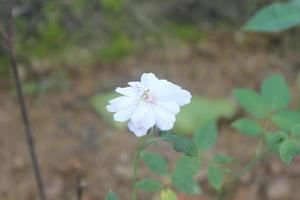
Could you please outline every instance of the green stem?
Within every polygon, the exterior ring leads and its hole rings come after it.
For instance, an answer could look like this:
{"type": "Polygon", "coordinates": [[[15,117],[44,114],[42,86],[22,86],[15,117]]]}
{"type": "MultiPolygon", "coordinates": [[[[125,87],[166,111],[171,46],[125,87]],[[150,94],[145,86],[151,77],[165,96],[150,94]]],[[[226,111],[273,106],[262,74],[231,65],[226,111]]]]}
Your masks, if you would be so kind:
{"type": "Polygon", "coordinates": [[[133,163],[133,170],[132,187],[132,191],[133,189],[132,193],[131,200],[136,200],[136,196],[137,192],[135,185],[137,181],[138,172],[139,162],[140,155],[143,149],[144,143],[144,137],[143,137],[139,139],[139,144],[138,149],[135,155],[135,157],[133,163]]]}
{"type": "Polygon", "coordinates": [[[252,157],[251,159],[243,168],[238,174],[232,177],[233,178],[229,180],[225,183],[224,184],[222,188],[218,193],[216,200],[220,200],[224,199],[225,191],[226,193],[226,188],[236,181],[238,180],[244,175],[253,169],[253,168],[264,156],[266,152],[259,147],[252,157]]]}
{"type": "Polygon", "coordinates": [[[261,149],[258,149],[248,164],[245,165],[242,171],[235,176],[233,181],[240,179],[240,177],[241,177],[245,174],[249,172],[264,156],[265,155],[265,151],[261,149]]]}
{"type": "Polygon", "coordinates": [[[135,157],[133,163],[133,169],[132,186],[132,193],[131,200],[136,200],[137,192],[135,185],[137,181],[138,177],[138,171],[140,159],[140,155],[143,150],[149,145],[155,142],[162,140],[164,140],[165,137],[150,138],[147,140],[145,140],[145,137],[142,137],[141,139],[140,137],[138,149],[135,155],[135,157]]]}
{"type": "Polygon", "coordinates": [[[266,119],[263,124],[263,130],[262,132],[263,136],[261,137],[261,141],[258,146],[256,150],[252,156],[251,159],[243,168],[238,174],[232,177],[233,178],[229,180],[225,183],[224,184],[222,188],[218,193],[216,200],[221,200],[224,198],[226,187],[227,187],[231,184],[239,179],[251,170],[252,170],[255,165],[265,156],[267,152],[265,148],[265,142],[264,135],[268,133],[267,132],[266,130],[268,125],[268,121],[266,119]]]}

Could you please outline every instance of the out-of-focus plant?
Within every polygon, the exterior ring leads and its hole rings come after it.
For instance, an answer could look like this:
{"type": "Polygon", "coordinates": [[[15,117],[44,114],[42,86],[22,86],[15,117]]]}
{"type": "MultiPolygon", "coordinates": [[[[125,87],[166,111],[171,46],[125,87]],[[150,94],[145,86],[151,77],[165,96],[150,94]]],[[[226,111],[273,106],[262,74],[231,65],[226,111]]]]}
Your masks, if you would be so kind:
{"type": "Polygon", "coordinates": [[[197,42],[201,40],[206,36],[204,32],[198,27],[194,25],[184,24],[173,24],[167,27],[168,30],[167,31],[176,38],[184,42],[197,42]]]}
{"type": "Polygon", "coordinates": [[[71,39],[69,29],[65,28],[63,23],[64,15],[64,7],[60,5],[57,2],[53,1],[44,4],[40,11],[42,17],[38,18],[34,25],[31,24],[31,29],[27,26],[31,23],[29,23],[26,18],[21,17],[16,19],[16,25],[18,30],[17,45],[17,50],[23,58],[38,59],[44,59],[48,57],[57,56],[61,54],[68,48],[71,43],[71,39]]]}
{"type": "MultiPolygon", "coordinates": [[[[25,2],[17,1],[14,5],[14,17],[16,24],[16,49],[21,67],[25,66],[23,76],[27,77],[29,70],[40,73],[42,71],[48,71],[59,68],[63,64],[66,66],[75,67],[82,66],[83,62],[87,65],[96,62],[117,62],[126,58],[141,49],[156,47],[163,44],[163,41],[167,38],[174,37],[183,43],[196,44],[205,36],[197,23],[183,20],[172,20],[171,13],[167,14],[166,11],[175,9],[179,6],[178,2],[164,1],[112,0],[92,0],[88,1],[80,0],[67,1],[53,0],[37,1],[39,0],[29,0],[25,2]],[[76,57],[75,61],[71,58],[76,57]]],[[[1,74],[4,78],[8,73],[3,74],[7,69],[6,65],[1,65],[1,74]]],[[[6,10],[6,5],[9,0],[3,0],[2,9],[6,10]]],[[[0,63],[5,62],[2,58],[2,53],[0,50],[0,63]]]]}
{"type": "Polygon", "coordinates": [[[125,58],[131,54],[135,51],[135,45],[133,41],[126,35],[121,33],[119,33],[114,35],[99,51],[99,56],[101,59],[101,60],[105,62],[110,61],[118,61],[125,58]]]}
{"type": "MultiPolygon", "coordinates": [[[[114,116],[115,120],[130,120],[129,125],[129,129],[135,132],[139,137],[139,145],[134,162],[134,171],[132,200],[136,200],[136,194],[137,190],[142,190],[148,192],[160,193],[161,200],[178,199],[175,191],[198,195],[202,193],[201,188],[195,176],[200,170],[204,170],[202,166],[208,166],[206,170],[206,175],[208,183],[216,190],[217,199],[223,199],[231,188],[232,184],[240,179],[240,177],[247,173],[262,160],[273,154],[277,155],[287,166],[300,153],[300,112],[287,108],[291,101],[291,93],[287,84],[281,75],[272,75],[263,81],[259,92],[246,88],[235,89],[233,93],[240,106],[241,106],[249,116],[238,119],[232,123],[232,128],[244,136],[248,137],[257,138],[257,143],[254,152],[248,163],[244,166],[240,166],[240,159],[220,153],[209,153],[217,142],[218,134],[218,130],[216,122],[212,121],[205,124],[198,129],[191,138],[178,134],[171,133],[170,131],[159,131],[160,123],[166,123],[169,119],[165,113],[164,122],[160,122],[162,116],[159,112],[155,112],[155,106],[160,106],[160,95],[165,97],[163,101],[170,101],[169,105],[160,107],[159,109],[167,109],[163,112],[171,112],[172,108],[171,104],[172,96],[165,96],[162,88],[161,92],[153,93],[153,88],[159,91],[161,87],[152,87],[151,84],[155,85],[155,81],[151,81],[145,84],[145,78],[142,78],[142,83],[134,82],[129,83],[134,89],[129,87],[116,90],[117,92],[125,95],[110,102],[109,111],[116,112],[114,116]],[[164,142],[171,143],[175,151],[183,153],[176,162],[173,168],[170,167],[166,158],[160,153],[146,150],[147,147],[158,142],[164,142]],[[138,176],[138,168],[141,161],[157,176],[162,178],[143,178],[138,176]],[[145,135],[145,126],[153,126],[152,122],[158,126],[158,129],[154,127],[145,135]],[[154,109],[156,120],[152,121],[151,108],[154,109]],[[135,119],[145,119],[140,121],[135,121],[135,119]],[[157,105],[151,104],[157,101],[157,105]],[[151,107],[146,109],[147,105],[151,107]]],[[[110,192],[105,199],[118,199],[115,193],[110,192]]],[[[168,94],[172,94],[171,88],[168,94]]]]}
{"type": "Polygon", "coordinates": [[[104,9],[110,12],[116,12],[114,13],[122,12],[120,11],[124,8],[125,0],[100,0],[100,2],[104,9]]]}
{"type": "Polygon", "coordinates": [[[7,75],[9,70],[9,60],[4,54],[0,53],[0,77],[2,73],[3,74],[7,75]]]}
{"type": "Polygon", "coordinates": [[[274,3],[265,7],[258,11],[254,17],[247,23],[246,24],[243,29],[247,31],[266,32],[277,32],[285,30],[289,28],[294,27],[300,24],[300,1],[298,0],[290,0],[289,2],[283,3],[274,3]]]}
{"type": "MultiPolygon", "coordinates": [[[[47,93],[52,92],[64,92],[68,91],[71,87],[71,85],[69,81],[68,82],[68,78],[64,72],[65,71],[58,71],[52,75],[48,77],[44,77],[40,80],[28,81],[23,84],[23,89],[24,95],[34,95],[41,96],[47,93]]],[[[11,94],[16,95],[16,91],[14,89],[11,94]]]]}

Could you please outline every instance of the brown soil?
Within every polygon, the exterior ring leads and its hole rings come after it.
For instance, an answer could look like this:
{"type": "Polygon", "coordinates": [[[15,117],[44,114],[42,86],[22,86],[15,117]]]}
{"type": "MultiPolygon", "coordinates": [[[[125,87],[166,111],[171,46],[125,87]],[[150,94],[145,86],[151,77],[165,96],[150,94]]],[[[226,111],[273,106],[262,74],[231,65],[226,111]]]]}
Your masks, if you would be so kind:
{"type": "MultiPolygon", "coordinates": [[[[117,65],[100,64],[82,70],[74,75],[71,81],[72,89],[67,92],[50,93],[40,96],[28,96],[27,98],[36,141],[36,146],[45,181],[47,195],[49,200],[75,199],[74,191],[75,171],[74,167],[76,163],[80,163],[84,179],[87,183],[84,200],[104,199],[105,194],[111,189],[118,193],[121,199],[127,200],[130,196],[131,163],[137,142],[136,136],[128,132],[117,132],[106,124],[94,111],[89,104],[89,98],[97,92],[113,88],[117,85],[125,85],[127,81],[137,79],[142,72],[154,72],[160,77],[166,78],[192,91],[192,93],[206,95],[210,97],[232,97],[231,90],[236,87],[247,87],[258,88],[261,81],[270,73],[279,72],[284,74],[295,94],[297,94],[297,87],[296,83],[300,62],[299,56],[287,50],[283,50],[271,44],[268,39],[263,36],[249,35],[242,41],[232,37],[232,33],[213,33],[199,45],[183,46],[169,42],[165,48],[149,52],[144,52],[117,65]]],[[[0,93],[0,157],[2,161],[0,168],[0,199],[11,200],[31,200],[36,199],[36,191],[23,131],[16,99],[9,95],[10,90],[2,89],[0,93]]],[[[296,159],[290,166],[285,166],[275,157],[270,157],[241,179],[227,199],[240,200],[264,200],[268,199],[293,200],[300,199],[300,192],[298,188],[300,181],[300,158],[296,159]]],[[[221,123],[220,128],[220,135],[216,151],[238,156],[245,162],[249,158],[256,141],[238,135],[229,128],[228,123],[221,123]]],[[[214,192],[208,185],[202,170],[198,176],[204,194],[196,197],[179,194],[179,200],[208,199],[213,199],[214,192]]],[[[169,146],[159,145],[157,150],[165,152],[170,159],[176,156],[169,146]]],[[[141,193],[139,199],[147,200],[154,199],[153,195],[148,193],[141,193]]]]}

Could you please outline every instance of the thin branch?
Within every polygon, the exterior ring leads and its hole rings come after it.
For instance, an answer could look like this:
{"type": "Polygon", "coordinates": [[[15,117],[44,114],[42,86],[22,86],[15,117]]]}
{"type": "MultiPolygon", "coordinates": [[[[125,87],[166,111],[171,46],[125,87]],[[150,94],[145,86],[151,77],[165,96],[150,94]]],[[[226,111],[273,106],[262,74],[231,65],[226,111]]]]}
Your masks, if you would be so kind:
{"type": "Polygon", "coordinates": [[[82,176],[81,169],[79,164],[76,164],[75,171],[76,169],[75,173],[76,177],[76,199],[78,200],[82,200],[83,193],[86,186],[85,182],[82,180],[82,176]]]}
{"type": "Polygon", "coordinates": [[[30,156],[32,165],[32,168],[34,173],[38,191],[39,199],[42,200],[46,200],[42,178],[42,176],[40,172],[40,168],[38,162],[36,154],[34,140],[30,122],[28,116],[27,108],[26,105],[23,92],[21,83],[19,75],[16,56],[13,42],[14,40],[14,28],[12,12],[12,8],[10,8],[9,16],[8,31],[5,32],[4,27],[0,25],[1,32],[5,41],[6,45],[6,47],[8,50],[8,55],[10,59],[11,65],[12,70],[15,83],[17,92],[17,96],[19,104],[22,119],[25,130],[25,133],[30,156]]]}

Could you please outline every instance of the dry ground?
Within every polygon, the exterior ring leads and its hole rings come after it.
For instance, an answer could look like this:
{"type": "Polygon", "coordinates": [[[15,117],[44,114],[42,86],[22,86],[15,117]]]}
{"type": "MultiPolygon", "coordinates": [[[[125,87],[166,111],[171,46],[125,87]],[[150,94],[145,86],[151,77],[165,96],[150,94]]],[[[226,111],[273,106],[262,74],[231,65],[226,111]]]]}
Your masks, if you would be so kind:
{"type": "MultiPolygon", "coordinates": [[[[45,181],[48,200],[69,200],[74,199],[74,163],[80,163],[87,186],[84,200],[91,200],[104,199],[105,193],[110,189],[116,191],[123,200],[129,199],[130,192],[131,162],[137,140],[130,132],[117,132],[106,124],[94,111],[89,104],[89,98],[97,92],[113,88],[117,85],[125,85],[127,81],[137,79],[142,72],[155,72],[158,76],[166,78],[185,87],[195,93],[215,97],[224,97],[232,98],[231,92],[234,87],[252,87],[257,89],[262,79],[271,73],[278,72],[283,73],[294,92],[295,102],[298,94],[296,81],[300,64],[300,56],[288,50],[278,48],[270,43],[268,39],[262,36],[248,36],[245,42],[241,42],[228,33],[213,33],[198,46],[185,46],[181,48],[171,42],[164,48],[142,53],[119,64],[110,65],[98,63],[93,67],[88,67],[74,74],[71,80],[72,88],[69,92],[49,93],[40,97],[32,96],[27,97],[32,122],[41,166],[45,181]]],[[[34,200],[36,192],[24,139],[23,128],[21,123],[16,99],[9,95],[10,90],[2,88],[0,94],[0,157],[2,161],[0,167],[0,199],[7,200],[34,200]]],[[[259,165],[250,173],[244,176],[228,199],[239,200],[264,200],[268,199],[287,200],[300,200],[300,158],[296,159],[291,166],[285,167],[276,157],[271,157],[259,165]]],[[[220,136],[216,151],[238,156],[245,162],[252,152],[255,141],[238,135],[231,130],[227,122],[220,124],[220,136]]],[[[180,195],[180,200],[204,199],[212,199],[214,192],[207,184],[202,171],[198,177],[205,194],[196,197],[180,195]]],[[[175,156],[168,146],[162,145],[156,148],[163,151],[171,158],[175,156]]],[[[144,200],[153,199],[152,194],[142,193],[140,199],[144,200]]]]}

